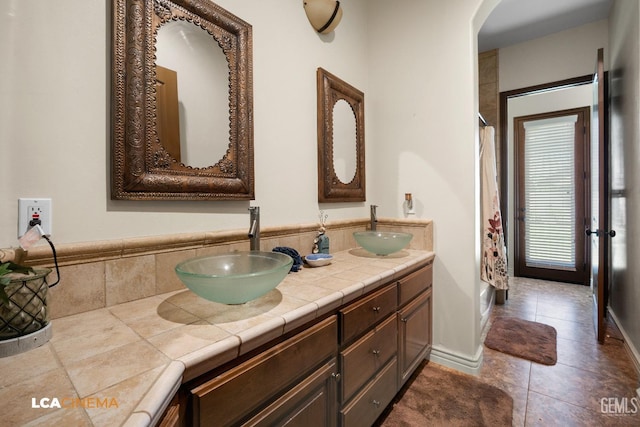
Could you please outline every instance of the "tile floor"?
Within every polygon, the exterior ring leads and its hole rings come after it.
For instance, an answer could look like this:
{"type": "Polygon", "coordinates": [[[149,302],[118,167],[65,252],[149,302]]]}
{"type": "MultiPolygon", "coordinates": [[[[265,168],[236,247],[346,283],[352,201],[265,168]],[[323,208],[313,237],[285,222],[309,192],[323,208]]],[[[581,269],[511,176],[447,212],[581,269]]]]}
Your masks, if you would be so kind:
{"type": "Polygon", "coordinates": [[[595,339],[592,324],[590,290],[584,286],[520,278],[510,278],[509,298],[505,304],[495,306],[488,321],[497,316],[512,316],[547,324],[556,327],[558,360],[555,366],[546,366],[501,353],[484,347],[484,363],[479,376],[481,380],[505,390],[514,398],[513,426],[640,426],[640,401],[635,391],[640,385],[637,372],[621,340],[622,336],[614,327],[609,328],[605,344],[599,346],[595,339]],[[622,404],[626,399],[628,411],[636,414],[614,415],[616,402],[622,404]]]}

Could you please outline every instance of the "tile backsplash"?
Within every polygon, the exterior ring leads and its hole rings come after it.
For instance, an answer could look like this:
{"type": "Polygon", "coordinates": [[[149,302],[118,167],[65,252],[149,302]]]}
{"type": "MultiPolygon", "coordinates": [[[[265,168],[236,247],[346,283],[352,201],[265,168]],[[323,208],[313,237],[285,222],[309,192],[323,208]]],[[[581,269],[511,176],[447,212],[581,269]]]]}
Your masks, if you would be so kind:
{"type": "MultiPolygon", "coordinates": [[[[61,278],[60,284],[50,289],[48,300],[49,312],[52,319],[106,307],[185,288],[173,271],[177,263],[187,258],[239,250],[250,250],[246,230],[226,230],[214,232],[191,233],[57,245],[57,252],[61,278]]],[[[304,224],[278,227],[264,227],[261,231],[261,250],[268,251],[277,246],[286,246],[294,248],[302,255],[310,254],[318,224],[304,224]]],[[[432,220],[379,218],[377,229],[410,232],[414,236],[408,248],[414,249],[433,250],[432,233],[432,220]]],[[[326,224],[332,253],[357,247],[352,232],[368,229],[369,219],[332,221],[326,224]]],[[[27,265],[53,267],[53,261],[50,248],[46,245],[33,247],[22,262],[27,265]]],[[[14,259],[15,252],[11,249],[0,250],[0,260],[14,259]]],[[[50,275],[55,281],[55,271],[50,275]]]]}

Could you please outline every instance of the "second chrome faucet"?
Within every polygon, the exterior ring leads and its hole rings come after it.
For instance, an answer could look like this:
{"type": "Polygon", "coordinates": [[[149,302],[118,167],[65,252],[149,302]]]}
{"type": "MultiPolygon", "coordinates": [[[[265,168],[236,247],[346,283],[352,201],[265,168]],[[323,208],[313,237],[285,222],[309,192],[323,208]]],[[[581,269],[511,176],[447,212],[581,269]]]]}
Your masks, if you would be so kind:
{"type": "Polygon", "coordinates": [[[250,228],[248,234],[250,241],[250,251],[260,251],[260,207],[249,207],[250,215],[250,228]]]}

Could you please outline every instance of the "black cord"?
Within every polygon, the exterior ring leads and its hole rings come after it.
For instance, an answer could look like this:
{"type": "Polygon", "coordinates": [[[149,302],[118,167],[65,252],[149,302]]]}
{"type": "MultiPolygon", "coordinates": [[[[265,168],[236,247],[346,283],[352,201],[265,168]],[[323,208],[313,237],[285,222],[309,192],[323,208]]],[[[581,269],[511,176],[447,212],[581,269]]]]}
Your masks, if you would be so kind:
{"type": "Polygon", "coordinates": [[[60,276],[57,258],[56,250],[54,246],[52,241],[50,240],[48,236],[44,235],[42,237],[47,240],[52,250],[55,268],[56,270],[57,278],[56,282],[48,286],[51,288],[58,284],[60,281],[60,276]]]}

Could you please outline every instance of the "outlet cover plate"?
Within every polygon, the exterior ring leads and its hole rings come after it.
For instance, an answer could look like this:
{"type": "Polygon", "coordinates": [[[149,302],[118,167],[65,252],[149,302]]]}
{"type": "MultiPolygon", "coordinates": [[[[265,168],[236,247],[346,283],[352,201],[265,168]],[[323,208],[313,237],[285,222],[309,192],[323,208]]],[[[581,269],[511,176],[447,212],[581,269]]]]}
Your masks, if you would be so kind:
{"type": "Polygon", "coordinates": [[[31,227],[29,223],[34,213],[39,215],[42,228],[46,234],[51,235],[52,231],[52,204],[50,198],[18,198],[18,238],[22,237],[31,227]]]}

